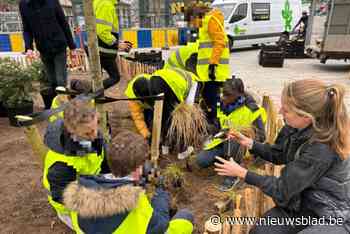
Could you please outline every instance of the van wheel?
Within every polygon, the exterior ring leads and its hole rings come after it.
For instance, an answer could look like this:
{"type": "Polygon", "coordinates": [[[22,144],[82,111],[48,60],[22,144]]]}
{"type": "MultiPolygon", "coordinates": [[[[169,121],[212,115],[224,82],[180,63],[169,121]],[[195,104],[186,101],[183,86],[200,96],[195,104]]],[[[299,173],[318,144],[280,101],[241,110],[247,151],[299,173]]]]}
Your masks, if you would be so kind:
{"type": "Polygon", "coordinates": [[[233,45],[234,43],[232,38],[230,36],[229,39],[229,49],[231,53],[233,50],[233,45]]]}

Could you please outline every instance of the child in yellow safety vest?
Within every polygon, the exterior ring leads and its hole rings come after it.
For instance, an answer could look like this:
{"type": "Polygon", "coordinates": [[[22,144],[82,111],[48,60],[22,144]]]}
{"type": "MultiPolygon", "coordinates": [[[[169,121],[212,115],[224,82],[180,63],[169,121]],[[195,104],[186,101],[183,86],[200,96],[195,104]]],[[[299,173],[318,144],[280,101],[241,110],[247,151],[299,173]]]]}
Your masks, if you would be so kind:
{"type": "MultiPolygon", "coordinates": [[[[254,99],[244,91],[244,86],[241,79],[236,78],[228,80],[224,83],[223,91],[223,95],[217,109],[217,116],[219,127],[221,131],[232,128],[238,130],[246,128],[254,128],[256,133],[256,141],[265,141],[265,133],[264,124],[266,120],[266,114],[264,109],[258,106],[254,99]]],[[[241,160],[241,155],[239,155],[239,145],[233,141],[227,141],[219,137],[213,138],[199,154],[197,158],[197,165],[202,168],[208,167],[214,164],[216,156],[222,156],[233,157],[239,164],[241,160]]],[[[233,188],[239,182],[237,178],[228,177],[224,179],[224,183],[219,189],[223,191],[227,191],[233,188]]]]}
{"type": "Polygon", "coordinates": [[[64,111],[64,117],[49,123],[44,140],[48,150],[44,163],[43,184],[48,193],[48,201],[55,210],[59,218],[68,225],[71,226],[69,221],[70,212],[62,203],[62,199],[64,189],[70,182],[74,181],[81,175],[95,175],[101,173],[110,173],[104,156],[105,152],[104,141],[102,133],[98,131],[98,115],[96,109],[92,103],[88,100],[75,99],[71,101],[64,111]]]}
{"type": "Polygon", "coordinates": [[[84,233],[89,234],[95,233],[142,234],[160,233],[177,234],[188,234],[192,233],[193,227],[193,216],[187,209],[179,210],[171,220],[170,214],[170,195],[165,189],[161,179],[156,186],[156,190],[150,202],[147,196],[141,182],[143,167],[149,152],[149,147],[143,137],[135,133],[124,130],[114,137],[109,146],[108,160],[108,164],[113,174],[96,176],[82,176],[68,185],[64,192],[64,205],[72,211],[71,217],[73,228],[77,233],[84,233]]]}

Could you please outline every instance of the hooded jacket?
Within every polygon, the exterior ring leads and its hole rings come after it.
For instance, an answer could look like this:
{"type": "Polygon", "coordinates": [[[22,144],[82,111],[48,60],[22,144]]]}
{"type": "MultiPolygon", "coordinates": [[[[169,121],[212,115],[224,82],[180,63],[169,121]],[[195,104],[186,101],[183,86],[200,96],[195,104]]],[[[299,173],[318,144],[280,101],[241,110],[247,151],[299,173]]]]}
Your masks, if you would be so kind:
{"type": "MultiPolygon", "coordinates": [[[[133,186],[131,181],[124,179],[107,179],[97,176],[81,176],[78,181],[73,182],[68,185],[64,192],[64,205],[68,208],[78,213],[77,222],[80,230],[87,234],[94,234],[98,233],[103,234],[112,233],[117,230],[132,211],[138,206],[140,197],[144,195],[144,191],[141,187],[133,186]]],[[[158,188],[151,201],[151,205],[153,210],[147,226],[147,233],[158,234],[166,232],[170,218],[169,210],[170,200],[169,194],[162,189],[158,188]]],[[[142,214],[138,217],[147,217],[147,212],[141,211],[142,214]]],[[[142,222],[142,220],[137,221],[142,222]]]]}
{"type": "Polygon", "coordinates": [[[350,160],[341,160],[338,154],[332,150],[329,146],[318,142],[311,141],[312,133],[311,127],[301,130],[294,129],[285,125],[280,132],[274,145],[264,144],[255,142],[251,151],[253,154],[275,164],[286,164],[282,170],[280,177],[266,176],[258,175],[252,172],[248,172],[245,181],[249,184],[259,187],[263,192],[272,197],[277,206],[284,208],[292,213],[297,213],[306,210],[311,211],[318,217],[326,216],[324,217],[342,218],[348,231],[350,231],[350,160]]]}
{"type": "Polygon", "coordinates": [[[19,4],[19,10],[22,18],[23,30],[23,35],[25,43],[25,51],[29,49],[33,50],[33,39],[34,39],[36,46],[40,53],[49,54],[55,54],[66,50],[67,45],[71,50],[76,48],[70,28],[67,22],[62,8],[57,0],[21,0],[19,4]]]}

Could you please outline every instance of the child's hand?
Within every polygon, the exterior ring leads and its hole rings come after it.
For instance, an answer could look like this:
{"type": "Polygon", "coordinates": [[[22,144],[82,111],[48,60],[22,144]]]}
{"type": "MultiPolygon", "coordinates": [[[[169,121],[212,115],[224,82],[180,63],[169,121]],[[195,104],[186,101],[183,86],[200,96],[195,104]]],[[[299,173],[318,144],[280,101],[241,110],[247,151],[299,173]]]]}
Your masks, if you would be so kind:
{"type": "Polygon", "coordinates": [[[239,177],[244,179],[247,173],[247,169],[246,169],[242,167],[231,158],[230,159],[229,161],[224,159],[220,157],[216,157],[217,160],[221,162],[219,163],[214,163],[215,167],[215,169],[213,170],[217,171],[218,175],[226,176],[230,176],[239,177]]]}
{"type": "Polygon", "coordinates": [[[245,136],[239,132],[235,130],[231,129],[227,135],[227,138],[230,139],[237,141],[239,144],[243,146],[249,148],[247,149],[251,149],[252,145],[253,145],[253,141],[252,139],[245,136]]]}

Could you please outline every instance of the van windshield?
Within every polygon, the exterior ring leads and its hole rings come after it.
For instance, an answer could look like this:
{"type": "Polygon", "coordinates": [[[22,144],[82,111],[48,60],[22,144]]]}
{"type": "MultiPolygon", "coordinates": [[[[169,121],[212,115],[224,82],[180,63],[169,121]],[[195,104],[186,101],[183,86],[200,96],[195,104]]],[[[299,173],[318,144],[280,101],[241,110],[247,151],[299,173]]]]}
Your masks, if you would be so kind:
{"type": "Polygon", "coordinates": [[[220,9],[224,16],[224,19],[227,20],[230,16],[236,4],[234,3],[230,3],[232,4],[220,4],[212,5],[213,8],[217,8],[220,9]]]}

